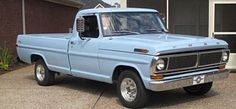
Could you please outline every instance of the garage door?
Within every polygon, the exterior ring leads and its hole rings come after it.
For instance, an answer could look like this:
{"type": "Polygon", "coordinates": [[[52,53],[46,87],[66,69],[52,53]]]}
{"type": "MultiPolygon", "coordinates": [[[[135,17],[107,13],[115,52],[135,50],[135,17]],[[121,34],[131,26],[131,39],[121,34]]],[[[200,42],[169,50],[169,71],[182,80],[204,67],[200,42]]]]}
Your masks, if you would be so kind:
{"type": "Polygon", "coordinates": [[[204,36],[208,36],[208,4],[209,4],[208,0],[169,0],[170,15],[169,20],[170,18],[170,31],[173,33],[182,34],[199,35],[204,36]]]}
{"type": "Polygon", "coordinates": [[[215,20],[214,27],[215,29],[213,33],[213,36],[216,38],[224,40],[229,44],[230,51],[231,51],[229,63],[228,63],[227,67],[231,69],[236,69],[236,20],[235,22],[236,16],[236,4],[226,3],[223,2],[219,3],[215,3],[215,20]]]}

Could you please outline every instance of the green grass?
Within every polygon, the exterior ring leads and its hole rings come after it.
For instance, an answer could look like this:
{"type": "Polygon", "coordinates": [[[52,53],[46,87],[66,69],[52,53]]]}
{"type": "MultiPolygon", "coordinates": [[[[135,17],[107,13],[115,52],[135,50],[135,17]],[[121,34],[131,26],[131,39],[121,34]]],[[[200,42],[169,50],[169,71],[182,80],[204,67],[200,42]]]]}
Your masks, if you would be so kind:
{"type": "Polygon", "coordinates": [[[1,49],[0,56],[0,69],[6,71],[7,71],[9,67],[10,61],[11,60],[10,57],[9,49],[6,47],[5,47],[1,49]]]}

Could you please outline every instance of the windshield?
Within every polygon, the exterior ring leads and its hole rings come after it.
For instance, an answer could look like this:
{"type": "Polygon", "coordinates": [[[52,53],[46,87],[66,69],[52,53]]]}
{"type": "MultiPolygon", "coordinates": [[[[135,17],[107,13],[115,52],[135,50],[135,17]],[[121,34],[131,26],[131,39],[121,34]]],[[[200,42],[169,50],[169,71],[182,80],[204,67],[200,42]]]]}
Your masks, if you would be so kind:
{"type": "Polygon", "coordinates": [[[165,29],[158,15],[158,13],[144,12],[124,12],[118,13],[105,13],[101,14],[101,19],[103,32],[104,36],[114,36],[125,35],[144,34],[159,34],[164,32],[165,30],[165,29]]]}

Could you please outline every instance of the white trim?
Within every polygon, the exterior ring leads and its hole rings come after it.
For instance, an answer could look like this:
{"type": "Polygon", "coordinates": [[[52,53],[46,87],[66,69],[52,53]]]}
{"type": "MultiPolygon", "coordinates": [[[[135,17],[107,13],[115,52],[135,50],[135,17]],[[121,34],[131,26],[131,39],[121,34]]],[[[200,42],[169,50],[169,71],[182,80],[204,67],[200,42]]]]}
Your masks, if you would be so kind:
{"type": "Polygon", "coordinates": [[[213,34],[215,30],[215,6],[213,2],[213,0],[209,0],[209,17],[208,32],[208,36],[210,37],[214,37],[213,34]]]}
{"type": "Polygon", "coordinates": [[[208,25],[209,33],[209,37],[214,37],[214,35],[235,35],[236,32],[215,32],[215,10],[216,12],[215,8],[215,5],[232,4],[236,4],[236,0],[227,0],[229,1],[223,0],[209,0],[209,27],[208,25]]]}
{"type": "Polygon", "coordinates": [[[168,31],[169,29],[169,0],[166,0],[166,27],[168,31]]]}
{"type": "Polygon", "coordinates": [[[229,61],[226,66],[227,69],[236,69],[236,60],[235,62],[236,58],[236,53],[231,53],[230,56],[229,61]]]}
{"type": "Polygon", "coordinates": [[[212,34],[217,35],[236,35],[236,32],[215,32],[212,34]]]}
{"type": "Polygon", "coordinates": [[[100,4],[98,4],[93,8],[106,8],[104,6],[99,3],[100,4]]]}
{"type": "Polygon", "coordinates": [[[223,0],[225,1],[215,1],[212,3],[217,4],[236,4],[236,1],[227,1],[223,0]]]}
{"type": "Polygon", "coordinates": [[[26,23],[25,18],[25,0],[22,0],[22,22],[23,34],[26,34],[26,24],[25,21],[26,23]]]}
{"type": "MultiPolygon", "coordinates": [[[[214,18],[213,19],[215,24],[215,10],[216,12],[215,8],[215,5],[219,5],[230,4],[236,4],[236,0],[232,1],[228,1],[222,0],[223,1],[219,0],[217,1],[213,1],[213,8],[214,18]]],[[[213,34],[211,35],[236,35],[236,32],[215,32],[215,25],[214,23],[213,25],[214,31],[212,32],[213,34]]]]}
{"type": "Polygon", "coordinates": [[[127,0],[120,0],[121,9],[122,8],[126,8],[127,6],[127,0]]]}

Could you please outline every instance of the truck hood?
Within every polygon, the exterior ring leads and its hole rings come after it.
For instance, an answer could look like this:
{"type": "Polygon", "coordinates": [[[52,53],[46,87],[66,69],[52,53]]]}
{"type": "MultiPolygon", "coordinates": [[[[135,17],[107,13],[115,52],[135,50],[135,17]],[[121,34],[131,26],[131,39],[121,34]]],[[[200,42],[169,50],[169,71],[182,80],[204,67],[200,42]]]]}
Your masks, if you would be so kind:
{"type": "Polygon", "coordinates": [[[134,35],[120,36],[108,37],[104,38],[103,43],[99,48],[99,49],[104,50],[111,50],[113,51],[135,53],[134,49],[136,48],[140,49],[146,49],[149,51],[145,54],[154,55],[170,53],[188,51],[202,50],[207,49],[224,48],[228,48],[228,44],[225,41],[206,37],[194,36],[188,35],[168,34],[143,34],[141,35],[134,35]]]}

